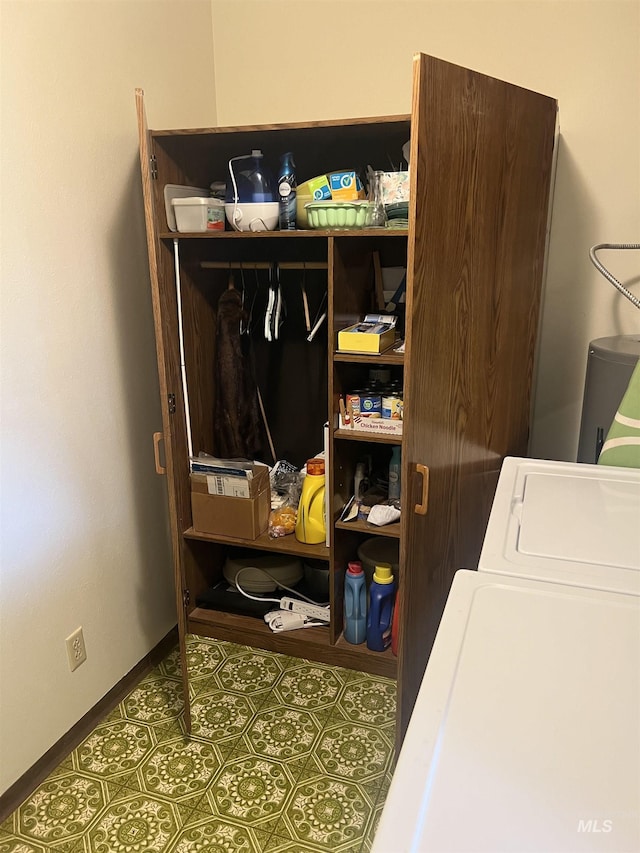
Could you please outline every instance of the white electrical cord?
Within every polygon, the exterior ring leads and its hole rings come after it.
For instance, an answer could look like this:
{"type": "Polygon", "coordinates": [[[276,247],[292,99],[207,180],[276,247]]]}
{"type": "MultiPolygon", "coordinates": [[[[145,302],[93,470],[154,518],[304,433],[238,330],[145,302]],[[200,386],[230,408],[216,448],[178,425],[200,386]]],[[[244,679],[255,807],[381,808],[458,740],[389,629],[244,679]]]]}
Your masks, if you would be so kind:
{"type": "Polygon", "coordinates": [[[242,589],[239,583],[239,578],[242,573],[248,570],[259,571],[271,579],[278,587],[287,591],[311,604],[317,605],[322,607],[328,605],[328,602],[323,603],[319,603],[297,591],[286,586],[279,581],[269,572],[259,567],[245,566],[238,571],[235,577],[235,585],[238,591],[244,596],[255,601],[270,602],[280,604],[281,599],[268,598],[255,596],[242,589]]]}
{"type": "Polygon", "coordinates": [[[237,160],[250,158],[253,155],[241,155],[230,159],[228,165],[233,188],[233,197],[234,205],[231,224],[234,230],[238,231],[242,230],[236,225],[236,218],[238,203],[239,200],[237,186],[232,166],[232,162],[237,160]]]}

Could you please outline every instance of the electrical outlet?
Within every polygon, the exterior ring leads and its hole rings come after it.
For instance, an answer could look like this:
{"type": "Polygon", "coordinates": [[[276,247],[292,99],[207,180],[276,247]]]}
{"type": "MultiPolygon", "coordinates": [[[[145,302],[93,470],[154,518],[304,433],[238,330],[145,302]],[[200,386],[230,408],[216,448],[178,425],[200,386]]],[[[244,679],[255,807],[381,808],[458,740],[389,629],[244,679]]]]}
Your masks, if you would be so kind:
{"type": "Polygon", "coordinates": [[[83,636],[82,627],[78,627],[70,636],[66,638],[66,647],[70,670],[73,671],[84,662],[87,658],[86,650],[83,636]]]}

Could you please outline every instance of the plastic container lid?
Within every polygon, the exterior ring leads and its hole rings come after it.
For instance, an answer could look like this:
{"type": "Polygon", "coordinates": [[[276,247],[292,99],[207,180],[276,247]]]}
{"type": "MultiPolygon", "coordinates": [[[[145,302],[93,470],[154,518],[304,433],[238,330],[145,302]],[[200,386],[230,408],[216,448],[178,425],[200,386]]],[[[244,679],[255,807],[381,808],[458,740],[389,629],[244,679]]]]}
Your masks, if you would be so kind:
{"type": "Polygon", "coordinates": [[[186,197],[184,198],[174,198],[171,203],[174,207],[179,206],[198,206],[217,207],[224,208],[224,202],[218,199],[199,197],[186,197]]]}
{"type": "Polygon", "coordinates": [[[358,576],[364,574],[363,569],[361,563],[353,561],[355,562],[349,562],[348,565],[347,574],[354,576],[358,576]]]}
{"type": "Polygon", "coordinates": [[[387,565],[376,565],[375,571],[372,579],[377,583],[385,585],[392,584],[394,580],[394,575],[393,577],[391,566],[387,565]]]}
{"type": "Polygon", "coordinates": [[[306,464],[307,474],[308,475],[314,476],[325,475],[325,464],[324,459],[318,458],[308,459],[306,464]]]}

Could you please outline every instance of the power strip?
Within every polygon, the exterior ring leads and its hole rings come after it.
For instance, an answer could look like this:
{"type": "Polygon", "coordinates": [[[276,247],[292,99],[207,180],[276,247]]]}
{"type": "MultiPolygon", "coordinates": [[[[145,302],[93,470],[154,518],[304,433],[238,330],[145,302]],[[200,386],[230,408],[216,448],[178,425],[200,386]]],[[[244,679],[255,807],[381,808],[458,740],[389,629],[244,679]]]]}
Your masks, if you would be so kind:
{"type": "Polygon", "coordinates": [[[280,604],[281,610],[286,610],[306,616],[313,619],[330,622],[330,610],[329,606],[322,606],[313,604],[300,600],[287,597],[282,597],[280,604]]]}

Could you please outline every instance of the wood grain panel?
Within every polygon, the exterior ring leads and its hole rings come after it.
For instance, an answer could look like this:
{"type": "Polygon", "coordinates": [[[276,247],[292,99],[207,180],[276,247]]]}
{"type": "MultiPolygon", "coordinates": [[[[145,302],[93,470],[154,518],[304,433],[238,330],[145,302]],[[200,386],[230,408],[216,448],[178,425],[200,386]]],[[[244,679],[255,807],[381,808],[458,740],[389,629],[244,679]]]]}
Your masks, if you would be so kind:
{"type": "Polygon", "coordinates": [[[403,441],[403,476],[409,487],[409,504],[417,503],[420,478],[410,472],[418,461],[430,469],[429,513],[423,517],[405,513],[402,520],[403,540],[408,543],[403,570],[405,589],[402,617],[400,735],[406,727],[453,576],[458,567],[476,568],[499,467],[505,454],[526,454],[532,367],[540,301],[556,109],[554,100],[429,57],[417,56],[414,63],[411,196],[405,385],[405,435],[403,441]]]}
{"type": "Polygon", "coordinates": [[[154,153],[147,124],[143,90],[136,89],[135,94],[143,197],[150,272],[150,280],[155,334],[167,476],[169,517],[174,573],[174,581],[184,704],[185,724],[190,732],[190,706],[186,650],[186,615],[183,603],[182,564],[181,560],[182,546],[181,531],[185,528],[184,520],[186,496],[183,470],[181,464],[184,454],[182,437],[185,432],[175,429],[175,416],[169,408],[169,395],[177,392],[175,351],[177,346],[175,326],[175,298],[169,293],[168,280],[171,275],[171,263],[166,250],[159,240],[158,214],[160,203],[158,187],[152,176],[151,164],[154,153]]]}

